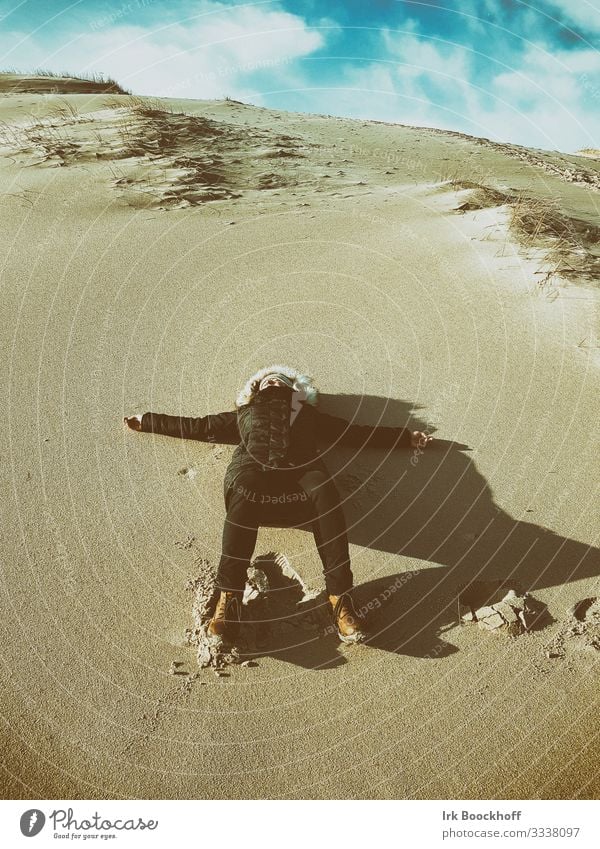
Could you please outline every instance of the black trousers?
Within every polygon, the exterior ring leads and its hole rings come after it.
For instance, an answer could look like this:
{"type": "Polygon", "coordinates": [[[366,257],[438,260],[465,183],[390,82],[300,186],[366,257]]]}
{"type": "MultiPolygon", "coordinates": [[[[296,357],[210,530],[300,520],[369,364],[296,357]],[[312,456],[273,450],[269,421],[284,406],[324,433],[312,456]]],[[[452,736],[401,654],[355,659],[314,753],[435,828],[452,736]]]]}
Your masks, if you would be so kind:
{"type": "Polygon", "coordinates": [[[318,551],[323,567],[327,593],[338,596],[351,589],[353,580],[350,565],[346,524],[337,489],[334,482],[324,470],[309,467],[305,469],[262,470],[256,469],[243,470],[236,478],[234,485],[225,491],[225,502],[227,511],[222,538],[222,552],[217,574],[217,588],[227,591],[242,591],[246,581],[246,575],[255,546],[260,523],[281,522],[284,527],[310,522],[318,551]]]}

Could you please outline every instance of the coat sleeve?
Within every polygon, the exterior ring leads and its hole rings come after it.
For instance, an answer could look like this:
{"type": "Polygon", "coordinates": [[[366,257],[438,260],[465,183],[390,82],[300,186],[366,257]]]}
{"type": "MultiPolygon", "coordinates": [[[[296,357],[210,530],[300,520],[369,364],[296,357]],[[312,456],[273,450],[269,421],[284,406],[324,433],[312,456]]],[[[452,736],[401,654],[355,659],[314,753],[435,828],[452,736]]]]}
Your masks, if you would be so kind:
{"type": "Polygon", "coordinates": [[[235,411],[230,411],[197,418],[171,415],[149,412],[143,413],[141,431],[186,439],[190,439],[208,442],[235,444],[239,443],[240,437],[237,422],[237,415],[235,411]]]}
{"type": "Polygon", "coordinates": [[[397,427],[361,425],[353,424],[344,419],[319,412],[318,420],[318,427],[319,439],[331,443],[336,443],[342,446],[349,446],[361,448],[390,448],[410,447],[412,432],[409,428],[397,427]]]}

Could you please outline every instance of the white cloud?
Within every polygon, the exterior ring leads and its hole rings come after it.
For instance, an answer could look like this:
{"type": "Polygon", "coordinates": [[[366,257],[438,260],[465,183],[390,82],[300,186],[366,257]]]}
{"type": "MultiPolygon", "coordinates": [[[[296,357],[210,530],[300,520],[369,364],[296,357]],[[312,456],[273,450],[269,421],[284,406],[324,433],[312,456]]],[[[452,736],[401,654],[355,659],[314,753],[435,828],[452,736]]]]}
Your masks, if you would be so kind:
{"type": "Polygon", "coordinates": [[[600,54],[593,50],[557,51],[551,54],[539,48],[531,47],[522,58],[519,70],[500,74],[494,78],[490,92],[497,97],[494,107],[486,110],[486,120],[496,133],[519,132],[522,144],[571,151],[584,147],[597,147],[600,139],[600,54]],[[507,122],[506,128],[502,131],[502,122],[507,122]]]}
{"type": "Polygon", "coordinates": [[[0,66],[14,65],[26,69],[41,67],[78,72],[105,72],[137,93],[150,95],[204,98],[221,97],[225,94],[239,97],[249,89],[249,77],[262,69],[283,69],[295,60],[311,53],[323,44],[324,36],[319,30],[309,28],[302,17],[271,7],[239,6],[235,8],[208,0],[196,8],[203,10],[194,20],[148,28],[118,23],[110,16],[93,19],[88,30],[79,32],[73,39],[51,49],[46,46],[43,33],[32,37],[14,32],[0,35],[0,66]],[[21,41],[18,51],[11,49],[21,41]]]}
{"type": "Polygon", "coordinates": [[[348,66],[343,80],[356,91],[353,105],[348,96],[336,97],[346,114],[356,117],[376,117],[396,122],[460,130],[475,135],[536,147],[568,151],[600,146],[600,54],[593,50],[566,50],[549,52],[541,46],[532,44],[525,53],[519,55],[517,68],[493,72],[498,66],[488,64],[485,80],[478,72],[486,58],[460,46],[408,33],[384,31],[382,37],[386,59],[393,58],[398,64],[383,62],[359,68],[348,66]]]}
{"type": "Polygon", "coordinates": [[[458,46],[411,33],[397,32],[384,28],[381,33],[383,43],[389,56],[409,65],[411,73],[420,74],[424,72],[430,73],[437,73],[457,79],[466,79],[468,70],[466,52],[458,46]]]}
{"type": "Polygon", "coordinates": [[[573,25],[575,31],[580,32],[600,32],[600,3],[596,0],[547,0],[548,10],[549,14],[555,14],[559,20],[565,20],[573,25]]]}
{"type": "MultiPolygon", "coordinates": [[[[458,126],[462,116],[474,116],[480,108],[478,88],[470,82],[477,76],[474,70],[474,54],[458,45],[416,34],[383,30],[382,40],[386,50],[386,56],[395,62],[390,67],[391,83],[399,95],[410,98],[410,102],[396,103],[396,111],[406,109],[424,125],[449,128],[458,126]]],[[[398,120],[413,123],[413,119],[404,117],[404,112],[398,120]]]]}

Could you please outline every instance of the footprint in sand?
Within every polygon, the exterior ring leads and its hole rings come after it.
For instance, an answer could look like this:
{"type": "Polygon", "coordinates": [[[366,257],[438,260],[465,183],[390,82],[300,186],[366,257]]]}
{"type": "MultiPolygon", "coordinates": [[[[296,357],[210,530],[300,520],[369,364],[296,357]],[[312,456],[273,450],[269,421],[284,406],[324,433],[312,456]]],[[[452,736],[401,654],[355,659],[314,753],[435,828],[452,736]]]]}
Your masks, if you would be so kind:
{"type": "Polygon", "coordinates": [[[577,602],[567,611],[567,615],[558,631],[550,641],[544,647],[546,658],[563,658],[574,651],[600,652],[600,599],[596,597],[588,597],[577,602]]]}

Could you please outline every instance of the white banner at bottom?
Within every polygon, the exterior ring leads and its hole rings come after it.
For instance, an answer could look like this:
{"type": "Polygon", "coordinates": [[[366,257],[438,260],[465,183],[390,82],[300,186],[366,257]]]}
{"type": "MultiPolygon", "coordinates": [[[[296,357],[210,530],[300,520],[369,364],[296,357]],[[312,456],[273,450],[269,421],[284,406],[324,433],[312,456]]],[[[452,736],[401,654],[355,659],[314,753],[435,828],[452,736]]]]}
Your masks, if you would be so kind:
{"type": "Polygon", "coordinates": [[[345,843],[374,846],[481,847],[572,847],[576,849],[597,849],[600,845],[600,801],[433,801],[375,800],[371,801],[167,800],[72,800],[6,800],[0,802],[0,845],[4,848],[71,844],[124,847],[176,845],[177,841],[192,841],[195,848],[215,843],[225,847],[261,844],[261,849],[299,849],[327,847],[345,843]]]}

